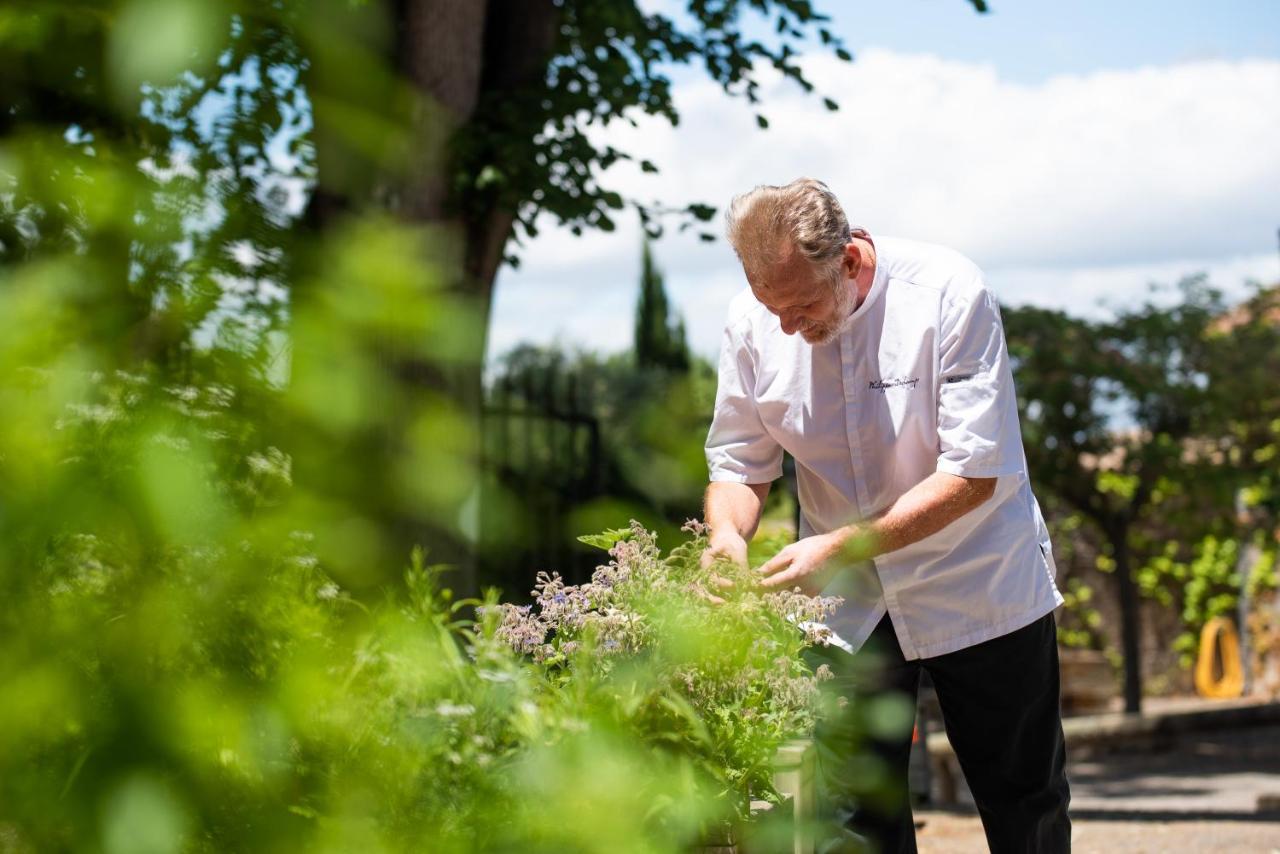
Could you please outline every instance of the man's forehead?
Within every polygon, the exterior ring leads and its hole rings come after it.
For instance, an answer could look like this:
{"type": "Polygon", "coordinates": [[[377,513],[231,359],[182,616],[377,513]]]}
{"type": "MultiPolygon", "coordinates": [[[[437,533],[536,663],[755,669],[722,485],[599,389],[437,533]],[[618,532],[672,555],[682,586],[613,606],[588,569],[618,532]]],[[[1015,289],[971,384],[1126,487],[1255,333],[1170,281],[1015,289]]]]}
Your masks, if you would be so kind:
{"type": "Polygon", "coordinates": [[[805,288],[797,286],[772,285],[754,282],[750,282],[752,291],[759,300],[774,305],[786,304],[804,296],[805,288]]]}
{"type": "Polygon", "coordinates": [[[808,294],[816,284],[817,278],[810,262],[798,252],[790,251],[778,262],[748,276],[749,284],[757,296],[773,302],[783,301],[808,294]]]}

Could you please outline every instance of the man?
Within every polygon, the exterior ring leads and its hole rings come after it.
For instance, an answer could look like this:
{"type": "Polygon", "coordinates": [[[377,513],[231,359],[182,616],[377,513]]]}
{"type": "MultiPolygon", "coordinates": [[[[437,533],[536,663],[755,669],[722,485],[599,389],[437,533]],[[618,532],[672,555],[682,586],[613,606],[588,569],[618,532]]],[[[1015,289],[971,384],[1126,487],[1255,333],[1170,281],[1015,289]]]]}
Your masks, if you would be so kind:
{"type": "MultiPolygon", "coordinates": [[[[782,187],[761,186],[732,200],[727,231],[750,286],[731,303],[721,351],[717,400],[706,447],[710,476],[704,507],[710,540],[703,564],[725,559],[743,564],[772,481],[780,476],[784,449],[795,459],[801,514],[799,538],[759,569],[762,585],[844,596],[844,605],[829,619],[836,683],[849,693],[891,689],[914,699],[922,668],[933,678],[947,731],[978,807],[992,852],[1067,851],[1070,841],[1053,608],[1061,603],[1047,531],[1028,482],[1010,368],[997,304],[974,263],[946,248],[851,230],[836,197],[820,181],[801,179],[782,187]],[[860,663],[864,645],[882,656],[878,680],[870,686],[860,663]]],[[[858,701],[817,732],[820,778],[845,841],[831,840],[828,850],[860,850],[867,840],[880,851],[915,851],[914,830],[905,794],[910,730],[874,745],[890,771],[900,809],[876,813],[873,799],[860,796],[873,774],[858,749],[858,701]]]]}

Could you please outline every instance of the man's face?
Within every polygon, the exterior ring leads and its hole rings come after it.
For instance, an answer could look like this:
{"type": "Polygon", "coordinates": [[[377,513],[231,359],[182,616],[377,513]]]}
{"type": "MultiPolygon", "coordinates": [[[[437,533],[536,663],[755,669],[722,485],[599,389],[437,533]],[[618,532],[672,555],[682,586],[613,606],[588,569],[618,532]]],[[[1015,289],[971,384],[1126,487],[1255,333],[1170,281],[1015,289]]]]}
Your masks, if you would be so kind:
{"type": "Polygon", "coordinates": [[[775,267],[759,281],[750,282],[757,299],[779,318],[782,331],[789,335],[799,333],[805,341],[813,345],[825,344],[834,339],[844,327],[854,307],[853,290],[842,266],[840,285],[834,288],[829,278],[818,273],[806,258],[794,252],[789,259],[775,267]]]}

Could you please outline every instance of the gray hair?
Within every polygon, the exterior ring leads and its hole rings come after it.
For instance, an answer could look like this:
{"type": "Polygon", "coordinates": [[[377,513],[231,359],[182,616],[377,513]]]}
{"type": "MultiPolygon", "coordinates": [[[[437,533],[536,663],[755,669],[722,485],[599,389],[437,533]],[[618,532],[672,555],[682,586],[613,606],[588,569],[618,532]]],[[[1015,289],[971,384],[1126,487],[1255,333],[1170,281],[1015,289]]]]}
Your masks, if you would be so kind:
{"type": "Polygon", "coordinates": [[[726,233],[750,280],[758,280],[767,269],[782,262],[795,250],[808,260],[821,273],[838,282],[841,257],[850,238],[850,229],[845,213],[832,191],[823,182],[810,178],[800,178],[784,186],[762,185],[734,197],[726,213],[726,233]]]}

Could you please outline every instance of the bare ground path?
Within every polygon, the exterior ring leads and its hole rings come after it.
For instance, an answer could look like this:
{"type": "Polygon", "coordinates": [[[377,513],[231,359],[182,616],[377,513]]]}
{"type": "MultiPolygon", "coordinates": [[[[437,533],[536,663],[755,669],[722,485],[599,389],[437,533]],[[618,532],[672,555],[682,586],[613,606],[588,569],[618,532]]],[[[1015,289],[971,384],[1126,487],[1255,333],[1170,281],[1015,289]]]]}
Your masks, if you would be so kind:
{"type": "MultiPolygon", "coordinates": [[[[1258,852],[1280,854],[1280,723],[1263,726],[1178,734],[1162,749],[1069,759],[1069,776],[1072,784],[1073,850],[1079,854],[1095,852],[1258,852]]],[[[917,810],[918,839],[921,852],[956,854],[987,851],[979,820],[971,811],[959,810],[917,810]]]]}

